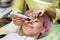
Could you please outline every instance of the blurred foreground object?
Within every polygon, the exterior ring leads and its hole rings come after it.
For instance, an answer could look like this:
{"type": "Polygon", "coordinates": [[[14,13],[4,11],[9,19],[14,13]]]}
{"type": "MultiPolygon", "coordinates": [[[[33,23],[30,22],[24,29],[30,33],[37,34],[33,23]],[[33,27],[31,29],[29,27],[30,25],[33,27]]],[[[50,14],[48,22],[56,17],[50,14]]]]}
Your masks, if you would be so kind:
{"type": "Polygon", "coordinates": [[[1,27],[11,22],[11,18],[4,18],[0,19],[0,27],[1,27]]]}
{"type": "MultiPolygon", "coordinates": [[[[11,11],[13,5],[15,1],[13,0],[9,0],[12,1],[10,6],[8,8],[7,6],[3,7],[1,5],[1,0],[0,1],[0,19],[4,17],[7,17],[8,15],[11,11]]],[[[6,1],[7,1],[8,0],[6,0],[6,1]]]]}
{"type": "Polygon", "coordinates": [[[11,6],[13,0],[0,0],[0,7],[5,7],[3,8],[11,6]]]}
{"type": "Polygon", "coordinates": [[[60,24],[60,20],[57,20],[57,23],[60,24]]]}

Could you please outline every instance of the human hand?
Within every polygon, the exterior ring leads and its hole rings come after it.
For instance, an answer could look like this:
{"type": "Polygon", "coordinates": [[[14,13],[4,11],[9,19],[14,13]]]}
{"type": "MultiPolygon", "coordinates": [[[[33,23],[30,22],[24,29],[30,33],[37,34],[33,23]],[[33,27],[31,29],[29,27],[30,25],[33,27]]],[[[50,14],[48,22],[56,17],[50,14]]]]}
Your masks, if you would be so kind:
{"type": "Polygon", "coordinates": [[[17,18],[12,18],[13,23],[18,26],[21,26],[23,24],[24,20],[24,19],[16,17],[17,18]]]}
{"type": "Polygon", "coordinates": [[[51,17],[56,18],[56,9],[54,8],[47,8],[45,12],[46,12],[47,15],[48,13],[51,17]]]}
{"type": "Polygon", "coordinates": [[[32,10],[27,11],[29,12],[27,13],[32,13],[31,17],[34,18],[38,16],[39,14],[39,16],[43,16],[45,12],[45,8],[36,8],[32,10]]]}

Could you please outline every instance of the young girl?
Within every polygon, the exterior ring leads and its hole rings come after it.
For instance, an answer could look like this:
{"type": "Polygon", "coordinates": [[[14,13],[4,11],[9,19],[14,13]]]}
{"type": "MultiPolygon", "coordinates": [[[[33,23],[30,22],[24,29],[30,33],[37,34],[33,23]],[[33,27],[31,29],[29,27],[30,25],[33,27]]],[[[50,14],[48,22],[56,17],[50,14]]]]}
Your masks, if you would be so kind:
{"type": "MultiPolygon", "coordinates": [[[[3,31],[7,31],[7,34],[8,34],[9,31],[9,34],[14,33],[16,33],[18,31],[18,32],[20,36],[25,36],[38,39],[39,38],[40,38],[49,34],[50,28],[51,27],[50,20],[47,15],[44,14],[44,15],[40,17],[40,15],[33,17],[33,15],[31,14],[36,13],[40,13],[40,10],[38,9],[34,10],[36,9],[32,10],[30,10],[25,13],[25,15],[31,18],[31,20],[28,20],[30,21],[20,18],[13,18],[12,20],[15,25],[17,25],[17,27],[15,26],[16,27],[12,26],[12,23],[11,25],[7,27],[2,27],[6,30],[3,31]],[[19,31],[17,29],[20,28],[19,31]],[[16,30],[16,31],[15,32],[15,30],[16,30]]],[[[7,36],[7,35],[6,35],[6,36],[7,36]]]]}
{"type": "Polygon", "coordinates": [[[15,24],[16,25],[21,26],[22,34],[22,35],[29,36],[35,38],[37,38],[47,35],[49,31],[50,29],[51,24],[50,23],[50,19],[48,17],[48,15],[47,17],[44,13],[44,15],[40,17],[40,15],[36,16],[31,14],[35,13],[33,14],[38,13],[41,11],[38,9],[33,9],[35,10],[30,10],[25,13],[25,15],[31,18],[31,20],[28,20],[30,21],[20,18],[14,18],[12,19],[15,24]],[[34,18],[34,16],[35,16],[35,17],[34,18]],[[46,22],[47,22],[47,23],[46,24],[46,22]],[[47,34],[46,33],[47,31],[47,34]]]}

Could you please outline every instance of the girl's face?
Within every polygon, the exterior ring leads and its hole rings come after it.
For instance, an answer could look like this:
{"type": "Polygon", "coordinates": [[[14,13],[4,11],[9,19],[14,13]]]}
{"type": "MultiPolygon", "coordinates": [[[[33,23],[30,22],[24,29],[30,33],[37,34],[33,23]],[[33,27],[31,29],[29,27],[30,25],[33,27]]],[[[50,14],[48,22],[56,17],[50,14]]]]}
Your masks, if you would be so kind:
{"type": "Polygon", "coordinates": [[[31,15],[32,13],[29,14],[27,16],[31,17],[31,20],[29,21],[25,20],[22,26],[22,30],[24,34],[28,36],[40,34],[40,32],[44,29],[43,24],[43,17],[36,18],[32,18],[32,16],[31,15]]]}

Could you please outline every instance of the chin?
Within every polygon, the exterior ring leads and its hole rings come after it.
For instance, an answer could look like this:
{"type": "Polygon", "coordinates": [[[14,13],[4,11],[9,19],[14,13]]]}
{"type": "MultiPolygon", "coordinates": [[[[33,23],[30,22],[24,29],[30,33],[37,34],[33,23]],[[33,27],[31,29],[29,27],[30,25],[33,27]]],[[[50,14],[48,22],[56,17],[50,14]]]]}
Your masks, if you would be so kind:
{"type": "Polygon", "coordinates": [[[31,31],[27,31],[23,30],[23,34],[25,34],[27,36],[31,36],[32,34],[32,32],[31,31]]]}
{"type": "Polygon", "coordinates": [[[38,32],[39,33],[32,31],[34,30],[28,31],[23,30],[23,34],[27,35],[25,36],[30,36],[35,35],[40,33],[38,32]]]}

